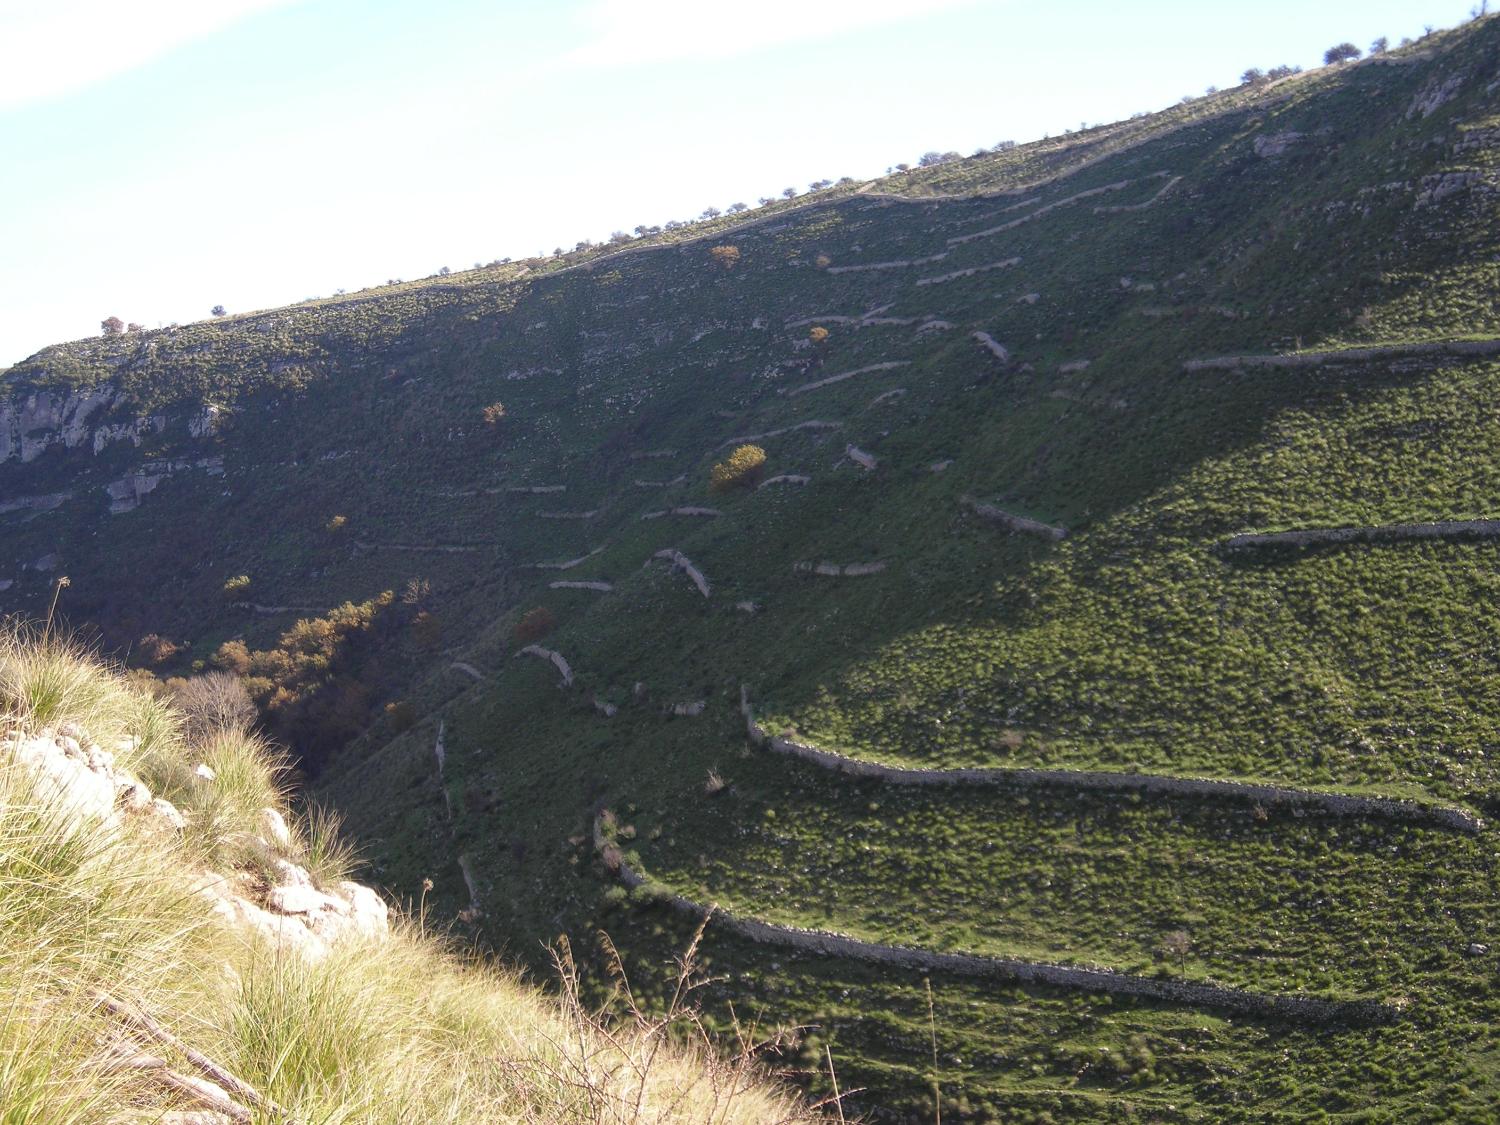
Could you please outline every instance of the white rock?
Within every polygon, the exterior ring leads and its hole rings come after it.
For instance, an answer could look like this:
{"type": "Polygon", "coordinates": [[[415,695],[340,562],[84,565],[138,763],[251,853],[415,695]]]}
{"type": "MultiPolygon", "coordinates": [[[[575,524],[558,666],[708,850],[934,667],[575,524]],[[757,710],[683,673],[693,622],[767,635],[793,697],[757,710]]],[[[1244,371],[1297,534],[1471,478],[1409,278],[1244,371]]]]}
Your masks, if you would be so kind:
{"type": "Polygon", "coordinates": [[[389,934],[389,912],[386,903],[374,890],[359,883],[345,881],[338,884],[337,890],[349,902],[348,918],[353,931],[363,938],[377,939],[389,934]]]}
{"type": "Polygon", "coordinates": [[[159,797],[151,799],[151,805],[158,817],[171,827],[179,831],[186,829],[186,820],[177,808],[171,802],[159,797]]]}
{"type": "Polygon", "coordinates": [[[268,842],[283,848],[290,848],[292,844],[291,832],[280,812],[273,808],[267,807],[261,809],[259,815],[261,833],[268,842]]]}
{"type": "Polygon", "coordinates": [[[195,768],[194,773],[196,777],[209,782],[215,781],[217,777],[216,773],[211,767],[204,763],[199,763],[195,768]]]}

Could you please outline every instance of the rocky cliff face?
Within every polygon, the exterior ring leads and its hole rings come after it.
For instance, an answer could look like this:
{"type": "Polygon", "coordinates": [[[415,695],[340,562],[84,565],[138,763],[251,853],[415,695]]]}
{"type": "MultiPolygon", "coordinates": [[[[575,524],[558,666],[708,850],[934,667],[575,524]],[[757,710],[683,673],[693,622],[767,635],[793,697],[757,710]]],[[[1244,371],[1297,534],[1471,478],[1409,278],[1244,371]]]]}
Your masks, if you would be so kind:
{"type": "Polygon", "coordinates": [[[131,398],[121,389],[108,385],[88,391],[36,390],[0,402],[0,464],[14,459],[27,464],[55,445],[66,449],[89,448],[97,455],[112,445],[127,441],[138,448],[145,437],[180,426],[187,438],[209,437],[218,426],[219,409],[207,404],[180,420],[163,414],[140,414],[131,410],[131,398]]]}

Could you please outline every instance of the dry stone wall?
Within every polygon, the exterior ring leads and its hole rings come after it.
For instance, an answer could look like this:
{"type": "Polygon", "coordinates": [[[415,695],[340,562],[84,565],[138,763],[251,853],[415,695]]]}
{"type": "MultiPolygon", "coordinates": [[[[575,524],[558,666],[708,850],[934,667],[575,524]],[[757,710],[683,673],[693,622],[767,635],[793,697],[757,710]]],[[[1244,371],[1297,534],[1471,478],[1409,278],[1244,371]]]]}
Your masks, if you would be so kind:
{"type": "Polygon", "coordinates": [[[905,768],[864,761],[769,733],[756,721],[746,689],[742,688],[741,705],[751,743],[842,774],[899,785],[922,786],[977,785],[1021,788],[1052,787],[1111,792],[1141,791],[1156,794],[1243,800],[1270,806],[1309,809],[1334,817],[1373,818],[1428,825],[1468,833],[1480,832],[1485,822],[1468,809],[1397,798],[1373,797],[1248,782],[1120,772],[1014,767],[983,767],[948,769],[905,768]]]}
{"type": "Polygon", "coordinates": [[[1297,547],[1313,545],[1362,542],[1373,543],[1431,539],[1468,540],[1500,538],[1500,519],[1476,519],[1420,523],[1309,529],[1262,533],[1248,533],[1232,536],[1222,544],[1222,550],[1233,551],[1266,547],[1297,547]]]}
{"type": "Polygon", "coordinates": [[[516,656],[526,655],[542,659],[550,662],[555,666],[561,677],[561,683],[563,687],[571,686],[574,678],[572,669],[566,659],[558,652],[533,644],[519,649],[516,656]]]}
{"type": "Polygon", "coordinates": [[[655,553],[647,562],[648,567],[652,561],[660,559],[670,561],[674,570],[681,570],[686,573],[702,595],[708,599],[711,595],[711,587],[703,573],[695,567],[689,559],[678,550],[671,548],[666,548],[655,553]]]}
{"type": "Polygon", "coordinates": [[[1463,358],[1488,356],[1500,354],[1500,338],[1476,340],[1455,340],[1347,348],[1328,351],[1273,355],[1240,355],[1205,358],[1186,361],[1182,369],[1186,372],[1243,368],[1303,368],[1343,362],[1357,362],[1410,357],[1463,358]]]}
{"type": "Polygon", "coordinates": [[[793,397],[850,379],[865,374],[890,370],[910,365],[911,361],[899,360],[876,363],[857,369],[833,375],[786,391],[786,397],[793,397]]]}
{"type": "Polygon", "coordinates": [[[1005,511],[995,506],[964,496],[960,501],[985,520],[998,524],[1014,532],[1030,534],[1057,541],[1066,538],[1068,532],[1064,527],[1050,525],[1005,511]]]}
{"type": "MultiPolygon", "coordinates": [[[[835,956],[920,972],[945,972],[964,976],[1141,997],[1192,1006],[1313,1024],[1341,1022],[1356,1023],[1388,1022],[1396,1017],[1395,1009],[1376,1001],[1343,1001],[1303,995],[1254,992],[1224,986],[1017,959],[935,951],[868,941],[833,931],[808,929],[755,920],[672,893],[663,898],[669,909],[696,919],[708,918],[719,927],[750,941],[826,956],[835,956]]],[[[606,865],[626,887],[643,886],[648,880],[626,863],[618,848],[609,843],[597,818],[594,825],[594,845],[606,865]]]]}

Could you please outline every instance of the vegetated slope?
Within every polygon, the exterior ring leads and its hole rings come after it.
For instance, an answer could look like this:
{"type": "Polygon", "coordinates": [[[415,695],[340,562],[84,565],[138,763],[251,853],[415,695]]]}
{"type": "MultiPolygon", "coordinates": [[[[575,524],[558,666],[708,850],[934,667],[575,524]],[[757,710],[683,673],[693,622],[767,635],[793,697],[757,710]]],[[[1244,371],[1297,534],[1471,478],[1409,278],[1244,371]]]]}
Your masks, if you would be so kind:
{"type": "Polygon", "coordinates": [[[0,1029],[0,1105],[11,1122],[443,1121],[811,1121],[789,1093],[776,1090],[751,1063],[729,1066],[679,1039],[689,1020],[595,1022],[568,990],[561,1005],[509,976],[465,963],[429,931],[423,909],[392,926],[379,895],[345,878],[352,854],[328,817],[308,809],[289,826],[278,757],[219,706],[234,693],[196,693],[197,705],[184,714],[54,636],[5,630],[0,636],[0,971],[8,1005],[0,1029]]]}
{"type": "Polygon", "coordinates": [[[15,605],[39,604],[50,562],[75,578],[63,604],[122,642],[149,631],[191,641],[199,659],[237,630],[262,647],[289,624],[274,609],[365,599],[417,575],[405,630],[361,668],[367,708],[406,703],[335,753],[316,783],[367,841],[389,886],[409,895],[425,876],[496,945],[525,958],[556,933],[610,932],[643,995],[668,991],[660,966],[691,936],[695,904],[722,903],[734,921],[708,927],[711,1013],[812,1028],[787,1059],[821,1090],[828,1056],[872,1112],[929,1115],[935,1083],[948,1120],[1482,1119],[1497,1112],[1493,939],[1496,692],[1493,539],[1465,526],[1302,548],[1228,546],[1243,532],[1428,524],[1497,517],[1495,192],[1500,24],[1484,20],[1388,57],[1225,95],[1125,126],[900,177],[669,245],[444,282],[368,299],[46,351],[8,376],[13,386],[131,387],[84,428],[150,403],[161,433],[5,466],[8,491],[44,499],[8,518],[15,605]],[[153,453],[182,460],[223,454],[223,478],[185,467],[116,517],[98,489],[153,453]],[[746,443],[766,451],[762,485],[708,494],[710,469],[746,443]],[[880,780],[823,768],[801,745],[906,771],[880,780]],[[742,688],[766,734],[784,737],[756,750],[746,738],[742,688]],[[970,767],[1080,771],[1063,777],[952,774],[970,767]],[[1193,361],[1294,352],[1299,365],[1193,361]],[[1254,783],[1207,791],[1177,778],[1254,783]]]}

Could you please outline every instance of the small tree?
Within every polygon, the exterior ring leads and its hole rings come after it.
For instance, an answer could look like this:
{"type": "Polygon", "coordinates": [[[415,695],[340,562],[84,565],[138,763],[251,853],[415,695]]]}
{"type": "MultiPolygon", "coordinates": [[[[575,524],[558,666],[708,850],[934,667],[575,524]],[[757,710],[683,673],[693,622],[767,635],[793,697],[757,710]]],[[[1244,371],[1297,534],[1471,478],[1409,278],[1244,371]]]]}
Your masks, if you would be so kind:
{"type": "Polygon", "coordinates": [[[482,416],[486,426],[495,427],[506,416],[507,412],[503,403],[497,401],[482,408],[482,416]]]}
{"type": "Polygon", "coordinates": [[[241,574],[230,578],[225,581],[222,588],[226,598],[233,600],[247,596],[252,583],[249,575],[241,574]]]}
{"type": "Polygon", "coordinates": [[[713,466],[710,475],[710,489],[715,492],[727,491],[733,488],[751,488],[758,482],[763,474],[766,461],[765,451],[759,446],[746,444],[736,447],[726,460],[713,466]]]}
{"type": "Polygon", "coordinates": [[[790,200],[796,198],[798,193],[796,187],[787,187],[782,190],[782,196],[786,199],[790,200]]]}
{"type": "Polygon", "coordinates": [[[1245,70],[1240,77],[1241,85],[1256,86],[1263,84],[1266,80],[1266,76],[1263,70],[1257,67],[1250,67],[1245,70]]]}
{"type": "Polygon", "coordinates": [[[445,265],[439,268],[438,275],[441,276],[449,276],[451,272],[450,267],[445,265]]]}
{"type": "Polygon", "coordinates": [[[739,262],[741,254],[739,248],[733,245],[720,245],[711,248],[710,255],[715,263],[727,270],[731,269],[739,262]]]}
{"type": "Polygon", "coordinates": [[[144,330],[144,326],[140,323],[132,322],[126,325],[126,333],[138,333],[144,330]]]}
{"type": "Polygon", "coordinates": [[[118,316],[111,316],[101,321],[101,328],[103,335],[107,336],[120,335],[124,330],[125,324],[118,316]]]}
{"type": "Polygon", "coordinates": [[[211,310],[211,315],[215,317],[222,317],[226,315],[226,308],[221,304],[217,304],[211,310]]]}
{"type": "Polygon", "coordinates": [[[1380,36],[1371,43],[1368,53],[1372,56],[1384,54],[1389,49],[1389,42],[1388,38],[1384,36],[1380,36]]]}
{"type": "Polygon", "coordinates": [[[748,210],[748,205],[743,202],[735,202],[728,206],[727,211],[732,214],[738,214],[748,210]]]}
{"type": "Polygon", "coordinates": [[[1360,49],[1350,42],[1344,42],[1331,47],[1325,51],[1323,58],[1325,65],[1333,65],[1357,59],[1362,55],[1360,49]]]}
{"type": "Polygon", "coordinates": [[[815,346],[821,346],[825,344],[830,337],[830,333],[827,327],[820,326],[814,326],[809,330],[808,337],[809,341],[815,346]]]}
{"type": "Polygon", "coordinates": [[[1185,976],[1185,967],[1186,957],[1193,947],[1191,937],[1186,930],[1178,930],[1167,933],[1162,940],[1162,948],[1164,952],[1179,959],[1180,973],[1185,976]]]}
{"type": "Polygon", "coordinates": [[[546,636],[556,627],[557,621],[552,611],[546,607],[535,607],[524,614],[518,621],[513,630],[513,635],[517,644],[524,645],[530,644],[546,636]]]}
{"type": "Polygon", "coordinates": [[[338,534],[346,530],[348,526],[348,518],[341,514],[336,514],[326,521],[325,525],[325,530],[332,534],[338,534]]]}
{"type": "Polygon", "coordinates": [[[709,206],[704,209],[699,218],[705,220],[711,220],[720,217],[722,213],[717,207],[709,206]]]}

